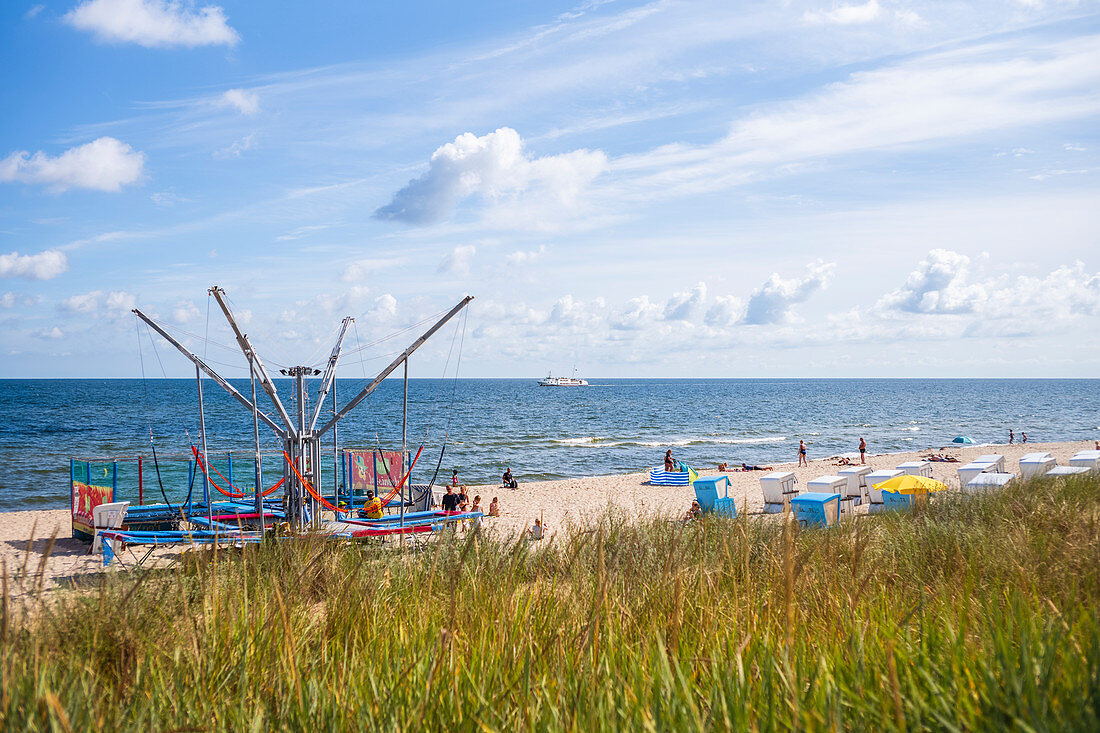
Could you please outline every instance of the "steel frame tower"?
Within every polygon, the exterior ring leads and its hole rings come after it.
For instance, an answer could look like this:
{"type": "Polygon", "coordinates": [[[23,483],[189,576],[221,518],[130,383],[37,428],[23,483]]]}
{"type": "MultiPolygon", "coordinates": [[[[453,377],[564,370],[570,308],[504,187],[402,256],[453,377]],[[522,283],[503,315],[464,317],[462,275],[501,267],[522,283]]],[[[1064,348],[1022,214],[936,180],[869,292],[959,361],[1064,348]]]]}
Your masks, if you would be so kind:
{"type": "MultiPolygon", "coordinates": [[[[287,411],[267,370],[246,334],[241,331],[225,300],[225,290],[213,285],[209,290],[223,312],[248,363],[253,383],[251,400],[240,393],[201,358],[189,350],[152,319],[137,308],[132,312],[164,338],[223,389],[251,412],[254,420],[257,457],[257,477],[259,473],[259,447],[258,424],[262,421],[278,435],[295,471],[288,465],[283,466],[287,518],[293,530],[301,530],[319,521],[319,503],[310,496],[299,475],[313,487],[317,486],[316,476],[321,465],[321,437],[331,429],[335,431],[338,421],[370,395],[391,373],[404,364],[407,378],[407,359],[440,328],[470,303],[474,296],[467,296],[412,343],[362,390],[328,420],[320,428],[316,428],[326,398],[332,387],[344,337],[353,319],[349,316],[344,318],[323,376],[312,415],[306,413],[306,377],[321,375],[320,371],[308,366],[295,366],[281,372],[294,379],[296,414],[292,417],[287,411]],[[280,422],[261,411],[256,401],[255,381],[256,377],[272,402],[280,422]]],[[[256,511],[262,511],[257,478],[256,511]]],[[[203,463],[208,466],[203,430],[203,463]]]]}

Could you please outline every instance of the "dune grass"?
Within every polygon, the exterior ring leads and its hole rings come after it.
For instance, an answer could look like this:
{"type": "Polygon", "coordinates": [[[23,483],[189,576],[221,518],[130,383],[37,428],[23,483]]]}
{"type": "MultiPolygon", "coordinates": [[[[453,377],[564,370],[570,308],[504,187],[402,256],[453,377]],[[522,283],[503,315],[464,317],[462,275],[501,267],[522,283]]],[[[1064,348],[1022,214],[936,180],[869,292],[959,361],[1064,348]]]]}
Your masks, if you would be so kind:
{"type": "Polygon", "coordinates": [[[469,532],[409,554],[385,547],[300,541],[192,556],[170,571],[109,575],[97,591],[56,596],[27,617],[3,613],[0,712],[5,729],[336,729],[340,728],[492,730],[834,730],[1099,730],[1100,717],[1100,478],[1071,481],[1036,481],[981,498],[944,497],[912,513],[864,517],[832,530],[803,531],[773,518],[711,519],[688,527],[665,521],[633,522],[609,513],[592,529],[560,529],[555,537],[530,546],[469,532]]]}

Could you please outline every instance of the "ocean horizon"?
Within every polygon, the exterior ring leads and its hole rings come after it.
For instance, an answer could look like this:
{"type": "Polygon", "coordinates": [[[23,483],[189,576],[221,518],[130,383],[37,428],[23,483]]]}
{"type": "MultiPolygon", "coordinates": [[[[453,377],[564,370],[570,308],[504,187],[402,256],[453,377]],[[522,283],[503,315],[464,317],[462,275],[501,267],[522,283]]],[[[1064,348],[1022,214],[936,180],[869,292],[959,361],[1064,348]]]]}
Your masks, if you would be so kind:
{"type": "MultiPolygon", "coordinates": [[[[421,453],[413,472],[414,482],[447,481],[455,468],[464,483],[493,483],[509,466],[521,482],[643,471],[660,464],[665,450],[693,466],[712,469],[718,462],[760,464],[795,460],[799,439],[806,440],[811,458],[854,454],[861,436],[872,454],[938,448],[965,434],[977,443],[1007,443],[1010,428],[1036,442],[1100,439],[1100,416],[1095,403],[1100,379],[796,379],[604,379],[589,376],[589,387],[539,387],[535,379],[409,379],[408,453],[421,453]]],[[[175,502],[186,496],[190,445],[201,445],[196,384],[192,379],[0,379],[0,402],[9,418],[0,428],[0,444],[8,458],[8,471],[0,472],[0,511],[67,506],[69,459],[143,456],[145,501],[162,500],[152,461],[150,431],[154,438],[166,497],[175,502]]],[[[207,445],[212,464],[224,473],[233,454],[238,476],[251,476],[252,416],[212,381],[204,380],[207,445]]],[[[401,379],[389,379],[339,424],[339,448],[396,450],[401,448],[401,379]]],[[[278,441],[272,431],[260,425],[265,477],[281,475],[278,441]]],[[[119,463],[119,486],[136,496],[137,464],[132,457],[119,463]]],[[[365,385],[363,379],[345,379],[335,385],[340,408],[365,385]]],[[[282,399],[293,414],[290,380],[275,380],[282,399]]],[[[331,486],[334,461],[325,459],[321,484],[331,486]]],[[[325,457],[333,456],[331,433],[325,438],[325,457]]],[[[260,394],[260,408],[273,415],[265,395],[260,394]]],[[[248,380],[229,380],[245,394],[248,380]]],[[[331,397],[320,414],[331,414],[331,397]]]]}

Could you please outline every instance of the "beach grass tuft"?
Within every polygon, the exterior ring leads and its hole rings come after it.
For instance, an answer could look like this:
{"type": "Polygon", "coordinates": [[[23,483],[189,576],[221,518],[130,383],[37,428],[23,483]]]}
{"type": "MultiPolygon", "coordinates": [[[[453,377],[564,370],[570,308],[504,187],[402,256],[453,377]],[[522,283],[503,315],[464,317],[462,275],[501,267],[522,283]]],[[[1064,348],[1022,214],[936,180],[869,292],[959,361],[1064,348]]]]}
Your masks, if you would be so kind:
{"type": "Polygon", "coordinates": [[[0,714],[6,729],[326,729],[593,730],[1099,730],[1100,720],[1100,477],[1036,480],[982,496],[942,495],[910,512],[865,516],[830,530],[804,530],[771,517],[711,518],[687,525],[660,519],[637,521],[611,511],[585,527],[566,527],[542,542],[514,541],[475,531],[444,537],[415,553],[393,547],[306,540],[188,554],[172,569],[105,575],[96,589],[43,595],[31,614],[3,609],[0,714]]]}

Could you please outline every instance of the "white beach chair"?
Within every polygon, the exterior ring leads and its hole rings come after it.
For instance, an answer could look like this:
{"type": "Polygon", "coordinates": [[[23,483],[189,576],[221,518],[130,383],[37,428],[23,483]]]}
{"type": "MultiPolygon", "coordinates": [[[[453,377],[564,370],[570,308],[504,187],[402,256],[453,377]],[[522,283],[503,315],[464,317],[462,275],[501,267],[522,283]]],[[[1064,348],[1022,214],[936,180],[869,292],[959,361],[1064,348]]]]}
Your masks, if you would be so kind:
{"type": "Polygon", "coordinates": [[[884,500],[882,496],[882,491],[874,488],[876,484],[882,483],[897,476],[903,475],[902,471],[886,469],[873,472],[864,477],[868,488],[869,502],[868,513],[878,513],[884,511],[884,500]]]}
{"type": "Polygon", "coordinates": [[[857,506],[869,500],[868,486],[865,478],[874,470],[869,466],[855,466],[841,469],[837,475],[847,478],[846,497],[854,498],[854,502],[857,506]]]}
{"type": "Polygon", "coordinates": [[[999,473],[996,462],[987,462],[975,461],[959,467],[957,471],[960,487],[961,489],[966,490],[970,481],[978,475],[984,473],[999,473]]]}
{"type": "Polygon", "coordinates": [[[1100,472],[1100,451],[1092,450],[1086,450],[1076,453],[1070,460],[1069,465],[1075,467],[1084,467],[1094,472],[1100,472]]]}
{"type": "Polygon", "coordinates": [[[984,472],[977,475],[967,483],[964,489],[971,493],[1001,489],[1015,482],[1016,478],[1016,474],[1012,473],[990,472],[984,472]]]}
{"type": "Polygon", "coordinates": [[[794,487],[797,480],[794,473],[778,471],[769,473],[761,477],[760,481],[765,503],[764,508],[764,513],[780,513],[790,508],[790,500],[800,492],[794,487]]]}
{"type": "Polygon", "coordinates": [[[1006,465],[1005,456],[1002,454],[984,454],[972,460],[973,463],[990,463],[995,465],[993,472],[1002,473],[1006,472],[1006,465]]]}
{"type": "Polygon", "coordinates": [[[895,468],[903,474],[931,478],[932,476],[932,471],[930,462],[926,460],[918,460],[902,463],[895,468]]]}
{"type": "Polygon", "coordinates": [[[124,501],[101,504],[93,508],[93,519],[95,535],[89,554],[97,554],[102,552],[102,540],[100,530],[106,530],[121,529],[130,501],[124,501]]]}
{"type": "Polygon", "coordinates": [[[1019,460],[1019,469],[1021,479],[1025,479],[1044,475],[1056,466],[1056,461],[1049,452],[1042,452],[1040,453],[1031,453],[1024,456],[1019,460]]]}
{"type": "Polygon", "coordinates": [[[847,495],[848,477],[836,475],[824,475],[808,481],[806,487],[807,492],[813,492],[827,494],[840,494],[840,499],[838,507],[841,514],[850,513],[854,510],[855,498],[847,495]]]}

